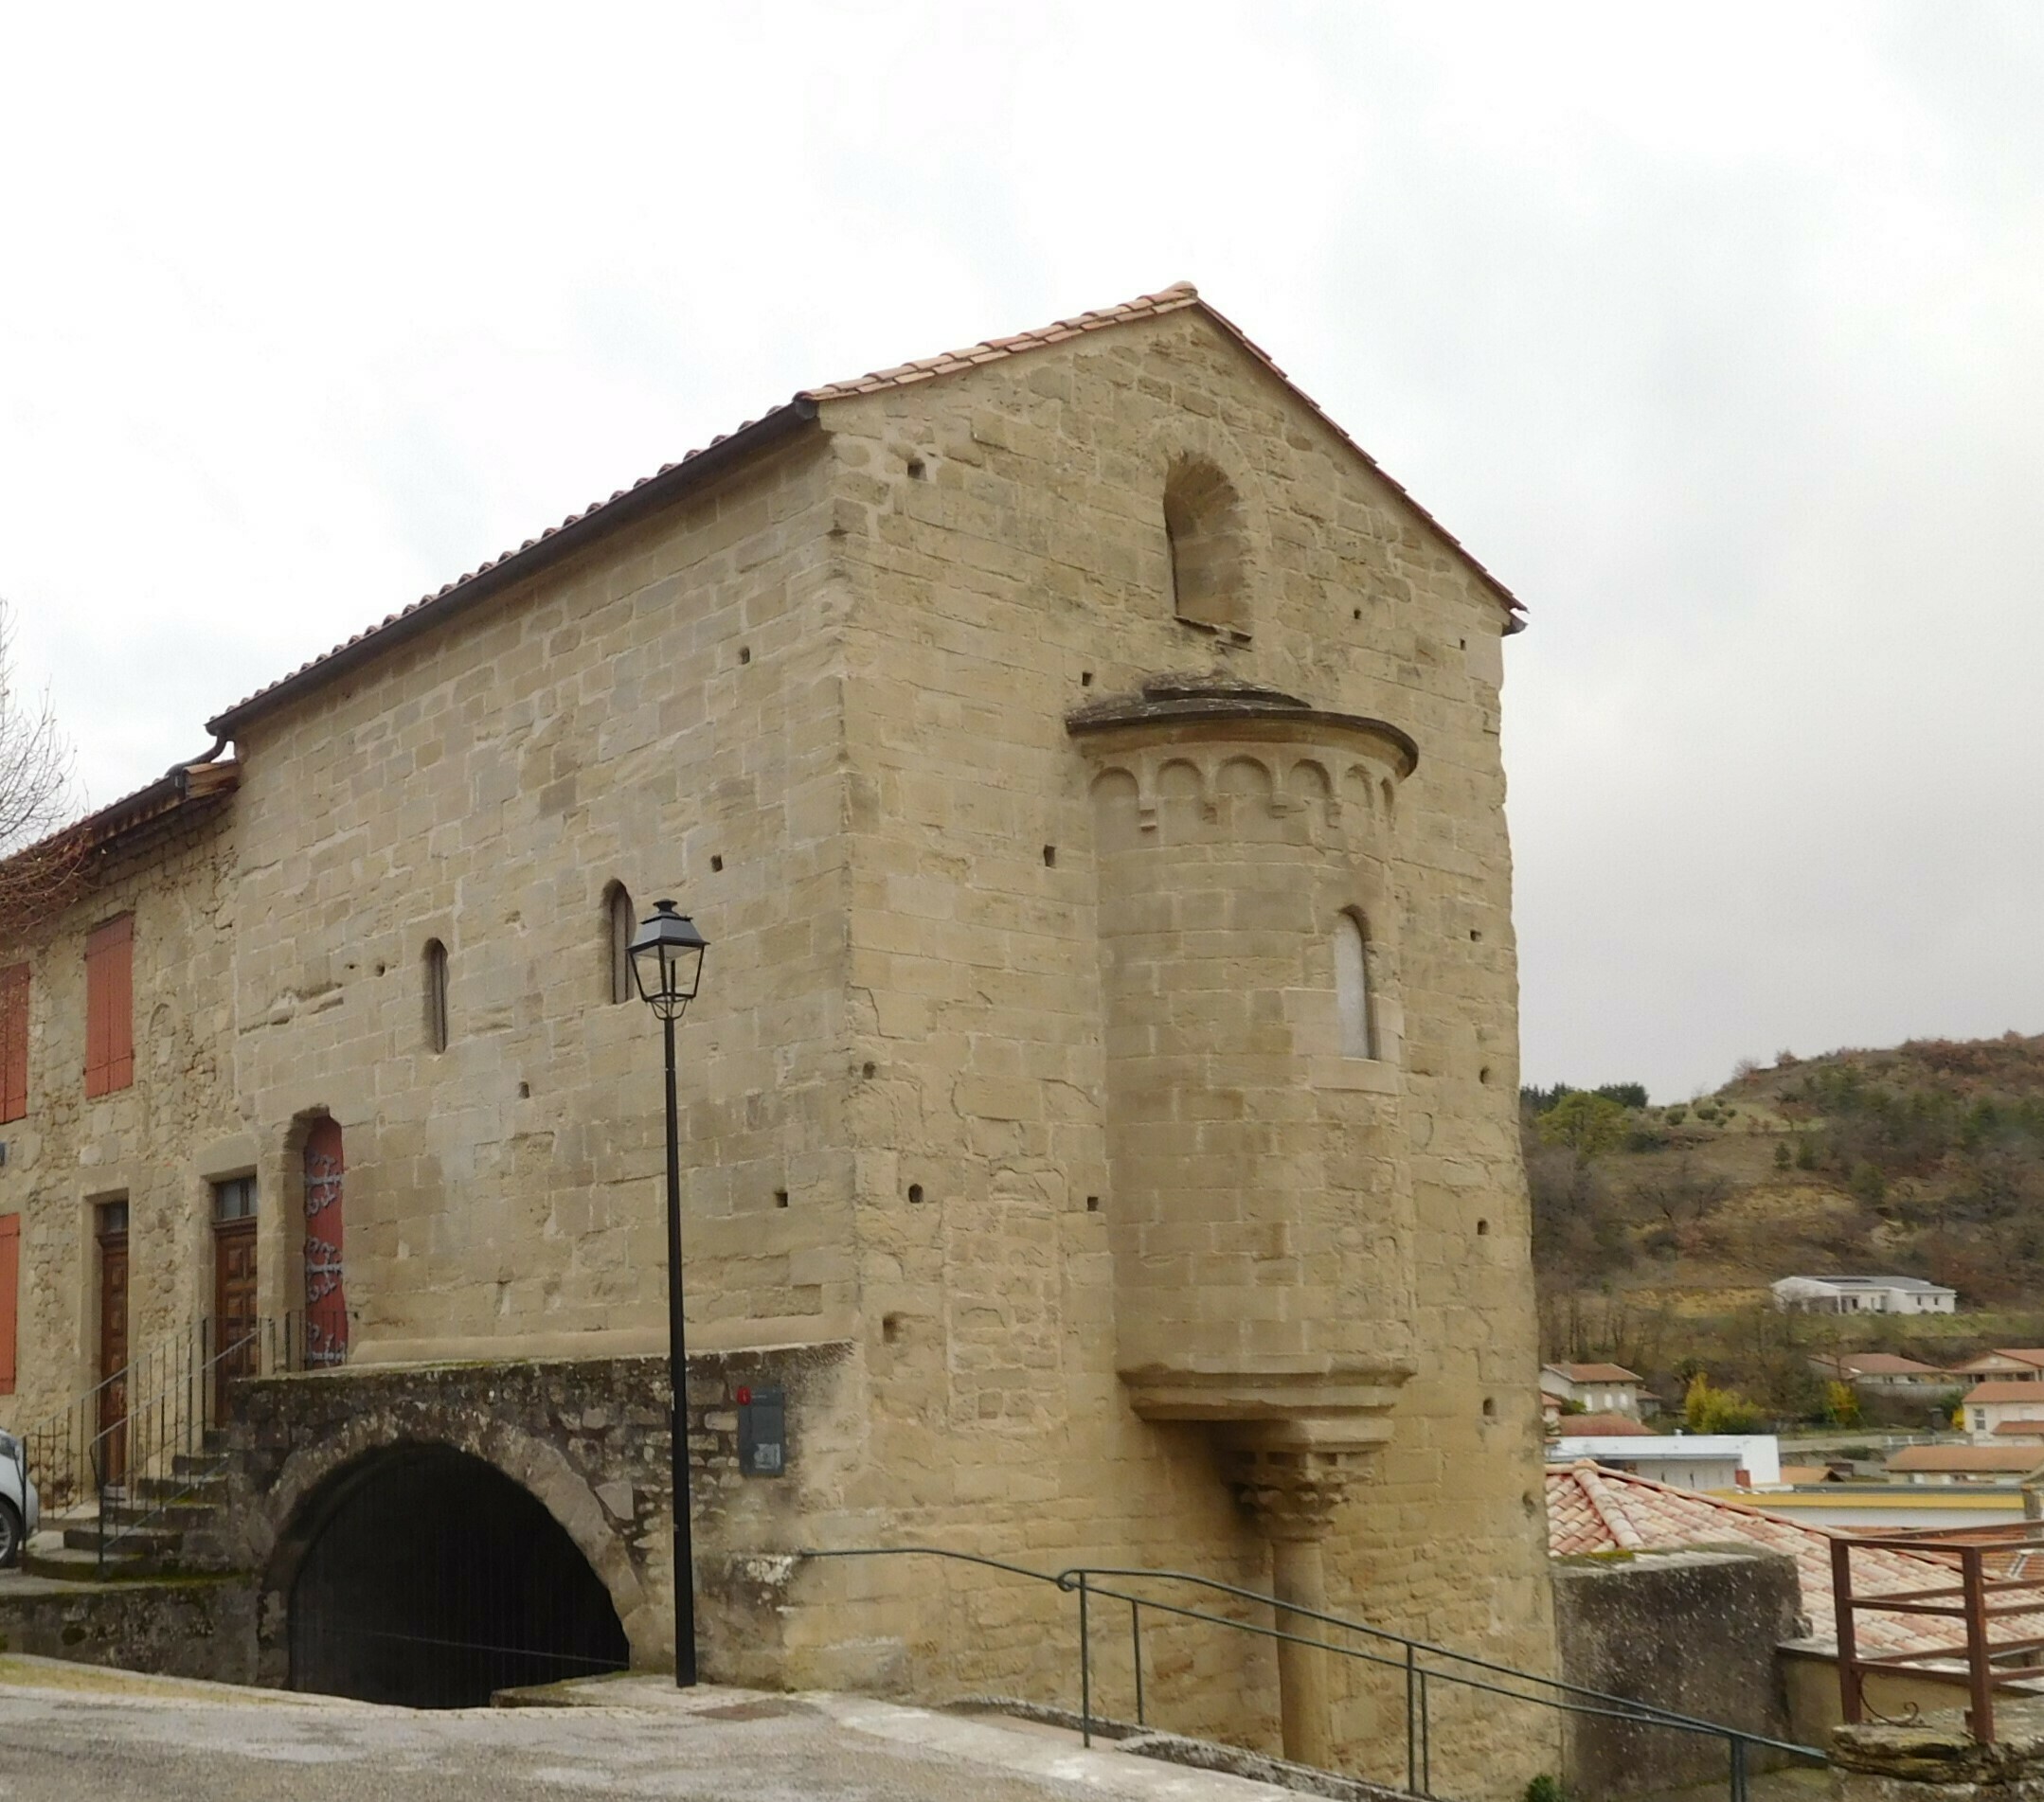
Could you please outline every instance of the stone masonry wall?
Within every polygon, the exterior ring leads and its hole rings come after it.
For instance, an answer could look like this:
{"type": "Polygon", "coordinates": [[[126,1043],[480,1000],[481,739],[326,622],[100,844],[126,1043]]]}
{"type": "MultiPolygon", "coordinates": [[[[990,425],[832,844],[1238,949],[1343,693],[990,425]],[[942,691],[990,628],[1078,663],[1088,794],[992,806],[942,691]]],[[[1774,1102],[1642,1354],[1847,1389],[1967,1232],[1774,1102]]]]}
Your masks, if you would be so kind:
{"type": "MultiPolygon", "coordinates": [[[[784,452],[598,547],[250,727],[240,809],[244,927],[237,941],[235,1079],[277,1191],[296,1183],[294,1122],[323,1109],[345,1133],[347,1285],[357,1359],[626,1353],[665,1345],[661,1041],[645,1006],[611,1003],[607,888],[621,881],[641,916],[663,895],[694,911],[711,942],[703,996],[680,1032],[693,1331],[702,1346],[844,1337],[855,1304],[849,1236],[851,1158],[839,1115],[847,1070],[842,926],[846,857],[834,642],[827,464],[813,442],[784,452]],[[422,959],[433,939],[448,949],[449,1045],[437,1054],[426,1040],[422,959]]],[[[278,1306],[291,1304],[296,1273],[282,1257],[264,1267],[278,1306]]]]}
{"type": "MultiPolygon", "coordinates": [[[[1770,1553],[1696,1551],[1612,1560],[1604,1558],[1562,1561],[1555,1570],[1555,1610],[1564,1677],[1572,1683],[1778,1740],[1791,1739],[1788,1702],[1776,1646],[1795,1633],[1802,1602],[1794,1561],[1770,1553]]],[[[1587,1715],[1570,1719],[1564,1786],[1569,1793],[1597,1796],[1648,1795],[1723,1781],[1729,1762],[1724,1740],[1665,1729],[1640,1729],[1587,1715]]],[[[1749,1767],[1756,1775],[1771,1761],[1755,1755],[1749,1767]]]]}
{"type": "MultiPolygon", "coordinates": [[[[1083,1558],[1175,1565],[1263,1586],[1269,1553],[1229,1500],[1212,1442],[1200,1429],[1138,1420],[1117,1376],[1096,860],[1086,766],[1066,729],[1073,709],[1166,672],[1262,683],[1327,708],[1390,721],[1419,743],[1419,768],[1400,790],[1391,892],[1404,1038],[1399,1082],[1414,1222],[1392,1257],[1414,1272],[1409,1338],[1417,1363],[1384,1450],[1337,1520],[1331,1560],[1338,1603],[1388,1626],[1534,1668],[1551,1668],[1526,1198],[1517,1148],[1515,984],[1497,730],[1502,607],[1397,496],[1209,321],[1186,312],[931,383],[829,404],[853,596],[849,644],[853,1019],[865,1079],[852,1095],[864,1327],[873,1375],[875,1459],[898,1477],[886,1512],[897,1532],[1056,1564],[1083,1558]],[[1218,464],[1240,493],[1249,546],[1245,632],[1215,631],[1174,618],[1161,498],[1169,469],[1186,455],[1218,464]]],[[[1448,1787],[1501,1794],[1552,1762],[1551,1720],[1447,1700],[1448,1787]]],[[[1172,1654],[1188,1730],[1241,1718],[1271,1693],[1260,1654],[1210,1642],[1172,1654]]],[[[1050,1686],[1053,1602],[1002,1597],[1029,1627],[974,1638],[989,1685],[1050,1686]]],[[[1392,1694],[1351,1676],[1336,1686],[1339,1740],[1359,1770],[1392,1738],[1392,1694]]],[[[1185,1121],[1249,1176],[1265,1143],[1254,1121],[1185,1121]]],[[[1282,994],[1240,1043],[1247,1055],[1291,1048],[1282,994]]],[[[1242,1272],[1244,1311],[1283,1309],[1286,1276],[1242,1272]]],[[[1315,1152],[1343,1157],[1339,1133],[1315,1152]]]]}
{"type": "Polygon", "coordinates": [[[95,1209],[104,1200],[126,1199],[131,1212],[130,1352],[145,1362],[211,1308],[212,1264],[209,1178],[247,1169],[232,1141],[240,1125],[230,1082],[231,950],[237,919],[232,813],[223,808],[149,849],[99,868],[89,890],[31,944],[0,949],[0,962],[31,962],[28,1115],[0,1130],[8,1151],[0,1173],[0,1212],[22,1215],[16,1393],[0,1401],[0,1423],[17,1431],[36,1426],[98,1382],[99,1274],[95,1209]],[[134,1079],[132,1086],[89,1100],[85,1096],[85,938],[100,923],[134,913],[134,1079]]]}

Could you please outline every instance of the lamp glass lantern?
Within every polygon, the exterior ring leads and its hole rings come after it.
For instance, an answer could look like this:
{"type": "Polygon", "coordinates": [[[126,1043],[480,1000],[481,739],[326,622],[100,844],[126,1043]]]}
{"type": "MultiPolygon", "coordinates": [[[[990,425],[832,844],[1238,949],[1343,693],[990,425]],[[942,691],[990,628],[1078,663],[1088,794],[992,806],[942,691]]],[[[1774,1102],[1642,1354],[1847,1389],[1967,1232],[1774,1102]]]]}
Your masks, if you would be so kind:
{"type": "Polygon", "coordinates": [[[671,899],[655,902],[655,912],[642,922],[628,950],[637,991],[662,1020],[676,1020],[698,992],[707,943],[690,917],[679,914],[671,899]]]}

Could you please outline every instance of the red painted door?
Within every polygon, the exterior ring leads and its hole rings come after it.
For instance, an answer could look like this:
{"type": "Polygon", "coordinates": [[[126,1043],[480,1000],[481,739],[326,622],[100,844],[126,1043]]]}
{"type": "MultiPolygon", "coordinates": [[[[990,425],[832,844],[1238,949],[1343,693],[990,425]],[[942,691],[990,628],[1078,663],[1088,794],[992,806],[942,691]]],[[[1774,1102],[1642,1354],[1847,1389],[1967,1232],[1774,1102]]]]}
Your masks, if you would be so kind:
{"type": "Polygon", "coordinates": [[[321,1117],[311,1125],[304,1150],[306,1239],[304,1280],[306,1365],[311,1367],[344,1364],[348,1352],[349,1324],[343,1278],[343,1196],[344,1162],[341,1128],[331,1117],[321,1117]]]}

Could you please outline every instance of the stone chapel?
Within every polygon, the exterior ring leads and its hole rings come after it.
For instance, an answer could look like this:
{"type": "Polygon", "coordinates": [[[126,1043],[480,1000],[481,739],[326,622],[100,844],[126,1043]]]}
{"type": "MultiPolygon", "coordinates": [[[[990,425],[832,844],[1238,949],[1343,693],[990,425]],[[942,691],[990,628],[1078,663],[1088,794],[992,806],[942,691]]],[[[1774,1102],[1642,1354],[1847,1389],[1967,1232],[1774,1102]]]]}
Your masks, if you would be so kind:
{"type": "MultiPolygon", "coordinates": [[[[1498,707],[1515,598],[1230,322],[1185,285],[1035,330],[811,390],[419,601],[207,721],[213,750],[84,822],[79,892],[0,954],[0,1420],[19,1431],[81,1404],[138,1408],[151,1348],[275,1322],[295,1352],[246,1373],[251,1457],[233,1561],[271,1597],[278,1680],[306,1680],[291,1612],[383,1470],[437,1446],[501,1472],[542,1503],[600,1579],[635,1664],[669,1658],[674,1576],[666,1535],[664,1148],[659,1036],[622,968],[634,921],[672,896],[711,943],[679,1041],[684,1204],[705,1672],[751,1682],[1061,1698],[1070,1667],[1067,1599],[933,1559],[803,1561],[805,1549],[938,1545],[1049,1570],[1085,1561],[1201,1573],[1537,1671],[1552,1668],[1527,1197],[1517,1141],[1516,985],[1498,707]],[[786,1468],[766,1481],[719,1458],[738,1380],[786,1393],[786,1468]]],[[[1180,1727],[1352,1761],[1402,1725],[1370,1674],[1181,1627],[1157,1632],[1152,1691],[1180,1727]]],[[[1473,1791],[1522,1785],[1540,1758],[1500,1759],[1498,1711],[1463,1697],[1441,1755],[1473,1791]]]]}

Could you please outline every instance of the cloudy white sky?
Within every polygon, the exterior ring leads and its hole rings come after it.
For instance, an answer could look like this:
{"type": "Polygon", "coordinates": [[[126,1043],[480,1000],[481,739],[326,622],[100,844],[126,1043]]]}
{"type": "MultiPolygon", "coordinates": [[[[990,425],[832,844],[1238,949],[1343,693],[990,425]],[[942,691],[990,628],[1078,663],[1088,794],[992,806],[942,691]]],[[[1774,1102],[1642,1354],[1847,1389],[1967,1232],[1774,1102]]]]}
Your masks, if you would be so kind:
{"type": "Polygon", "coordinates": [[[204,718],[366,623],[804,385],[1193,278],[1528,601],[1533,628],[1510,646],[1508,733],[1529,1080],[1644,1079],[1662,1099],[1722,1080],[1738,1056],[2044,1026],[2037,750],[2044,397],[2044,9],[2033,5],[1140,4],[458,7],[11,8],[0,12],[0,588],[20,613],[20,671],[49,685],[98,802],[205,748],[204,718]]]}

